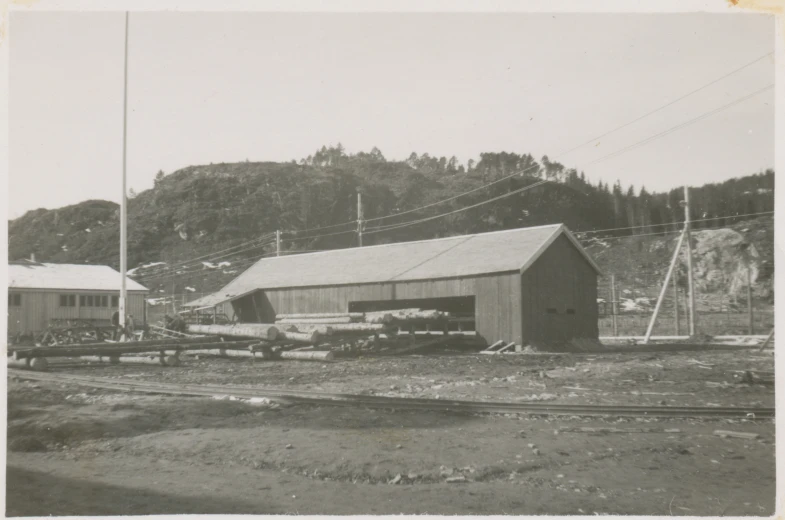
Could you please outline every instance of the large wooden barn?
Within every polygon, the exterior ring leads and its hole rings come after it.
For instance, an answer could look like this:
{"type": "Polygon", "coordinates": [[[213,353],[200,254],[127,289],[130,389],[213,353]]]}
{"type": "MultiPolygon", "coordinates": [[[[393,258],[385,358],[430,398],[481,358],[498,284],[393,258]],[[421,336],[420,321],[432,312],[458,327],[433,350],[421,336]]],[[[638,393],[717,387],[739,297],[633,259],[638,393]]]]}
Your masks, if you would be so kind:
{"type": "Polygon", "coordinates": [[[192,308],[208,308],[230,303],[240,322],[273,323],[277,314],[304,313],[356,312],[415,307],[448,311],[458,315],[474,316],[476,334],[489,343],[502,339],[524,345],[530,342],[598,337],[597,287],[598,267],[564,225],[552,225],[430,240],[382,245],[262,259],[218,292],[186,304],[192,308]]]}
{"type": "MultiPolygon", "coordinates": [[[[14,335],[30,335],[46,330],[51,321],[58,320],[86,320],[96,325],[109,325],[113,314],[118,308],[122,274],[108,266],[93,265],[39,263],[27,260],[8,263],[8,333],[14,335]]],[[[145,319],[145,295],[148,289],[127,277],[126,287],[128,292],[127,313],[133,316],[136,323],[143,323],[145,319]]]]}

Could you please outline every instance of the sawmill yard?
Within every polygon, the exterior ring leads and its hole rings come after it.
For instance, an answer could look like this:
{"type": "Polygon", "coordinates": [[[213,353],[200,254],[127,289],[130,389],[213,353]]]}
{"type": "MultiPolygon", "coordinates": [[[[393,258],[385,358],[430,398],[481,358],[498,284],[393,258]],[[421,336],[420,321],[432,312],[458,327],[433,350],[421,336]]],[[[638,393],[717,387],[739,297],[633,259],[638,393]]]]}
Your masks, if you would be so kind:
{"type": "Polygon", "coordinates": [[[477,413],[456,406],[448,411],[431,405],[416,409],[396,404],[395,398],[521,403],[552,405],[727,408],[755,410],[774,407],[772,351],[748,348],[697,350],[701,345],[686,345],[684,350],[630,347],[629,352],[486,355],[464,349],[385,356],[363,355],[331,361],[263,360],[208,356],[189,357],[179,366],[116,364],[51,361],[48,373],[11,371],[8,383],[7,515],[108,515],[197,513],[254,514],[533,514],[772,515],[775,507],[774,418],[741,413],[725,417],[651,414],[477,413]],[[164,395],[48,379],[61,374],[134,385],[170,384],[182,388],[225,388],[214,395],[164,395]],[[391,404],[308,402],[279,397],[287,392],[345,393],[366,398],[388,397],[391,404]]]}

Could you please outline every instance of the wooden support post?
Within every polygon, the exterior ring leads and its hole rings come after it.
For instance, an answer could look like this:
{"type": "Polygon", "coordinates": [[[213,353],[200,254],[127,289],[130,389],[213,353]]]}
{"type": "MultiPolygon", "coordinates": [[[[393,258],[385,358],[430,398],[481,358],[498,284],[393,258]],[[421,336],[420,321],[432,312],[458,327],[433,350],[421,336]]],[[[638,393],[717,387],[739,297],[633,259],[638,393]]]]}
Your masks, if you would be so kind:
{"type": "Polygon", "coordinates": [[[748,314],[748,334],[753,336],[754,332],[754,320],[752,300],[752,282],[751,269],[749,265],[747,267],[747,292],[748,314]]]}
{"type": "Polygon", "coordinates": [[[617,296],[616,287],[615,274],[611,274],[611,287],[612,309],[612,315],[613,335],[618,337],[618,331],[617,314],[618,310],[617,303],[617,296]]]}
{"type": "Polygon", "coordinates": [[[672,278],[673,284],[674,311],[675,315],[675,335],[678,336],[680,335],[680,314],[679,303],[678,280],[678,268],[674,273],[672,278]]]}
{"type": "Polygon", "coordinates": [[[687,233],[687,229],[685,225],[685,229],[680,236],[675,249],[673,257],[661,289],[654,311],[653,315],[647,329],[643,342],[645,345],[649,342],[653,329],[654,324],[658,315],[659,310],[665,295],[667,291],[669,282],[675,266],[678,260],[682,244],[687,233]]]}
{"type": "Polygon", "coordinates": [[[759,352],[763,351],[773,338],[775,329],[773,328],[761,346],[759,352]]]}
{"type": "Polygon", "coordinates": [[[280,230],[276,230],[276,256],[280,256],[281,248],[281,234],[280,230]]]}

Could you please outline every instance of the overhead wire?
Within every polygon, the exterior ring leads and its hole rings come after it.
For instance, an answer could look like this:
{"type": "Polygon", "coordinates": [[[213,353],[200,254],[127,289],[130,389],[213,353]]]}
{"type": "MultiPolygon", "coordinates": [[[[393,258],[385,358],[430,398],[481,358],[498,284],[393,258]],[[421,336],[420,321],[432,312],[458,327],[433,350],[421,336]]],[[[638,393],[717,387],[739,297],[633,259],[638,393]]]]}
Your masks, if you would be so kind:
{"type": "MultiPolygon", "coordinates": [[[[768,53],[706,84],[683,95],[678,98],[609,131],[559,154],[553,157],[558,158],[599,139],[633,124],[690,96],[764,59],[774,53],[768,53]]],[[[616,156],[643,145],[742,102],[773,87],[772,84],[723,106],[697,117],[670,128],[662,132],[595,160],[591,161],[588,165],[616,156]]],[[[527,186],[470,206],[441,214],[412,221],[369,228],[363,233],[370,234],[406,227],[450,215],[496,201],[544,184],[550,181],[544,180],[531,185],[527,186]]],[[[451,201],[521,175],[535,168],[539,169],[539,164],[534,164],[529,167],[460,194],[399,213],[366,219],[362,222],[373,222],[412,213],[451,201]]],[[[305,240],[354,233],[355,229],[333,233],[287,238],[288,241],[305,240]]],[[[284,233],[299,233],[336,228],[357,223],[357,219],[344,223],[303,230],[287,231],[284,233]]],[[[212,253],[160,269],[169,272],[178,265],[183,266],[205,258],[218,259],[212,253]]],[[[241,247],[244,243],[218,252],[227,251],[241,247]]],[[[271,236],[276,233],[269,233],[263,237],[271,236]]]]}

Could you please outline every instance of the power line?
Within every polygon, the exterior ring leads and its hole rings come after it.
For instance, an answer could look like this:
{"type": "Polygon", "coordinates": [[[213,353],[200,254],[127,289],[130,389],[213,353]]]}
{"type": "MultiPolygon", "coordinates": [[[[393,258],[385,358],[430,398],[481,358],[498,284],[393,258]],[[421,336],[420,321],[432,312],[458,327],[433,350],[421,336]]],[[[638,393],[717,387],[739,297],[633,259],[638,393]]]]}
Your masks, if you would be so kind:
{"type": "MultiPolygon", "coordinates": [[[[601,135],[558,154],[553,157],[557,159],[599,139],[633,124],[690,96],[756,63],[773,54],[769,53],[750,62],[745,65],[730,72],[670,102],[642,115],[631,121],[602,134],[601,135]]],[[[503,177],[492,182],[452,197],[399,213],[370,219],[366,219],[366,222],[376,221],[386,218],[390,218],[422,210],[436,205],[451,201],[463,196],[486,188],[498,183],[523,174],[535,168],[539,170],[539,165],[536,164],[515,172],[513,174],[503,177]]]]}
{"type": "MultiPolygon", "coordinates": [[[[165,276],[171,275],[177,269],[183,269],[187,270],[200,265],[195,263],[198,259],[194,259],[183,263],[141,274],[138,278],[143,280],[148,279],[156,275],[165,276]]],[[[203,259],[200,263],[208,263],[242,253],[270,245],[275,243],[273,240],[268,242],[260,243],[253,246],[228,253],[215,257],[210,257],[209,261],[203,259]]]]}
{"type": "MultiPolygon", "coordinates": [[[[752,65],[773,54],[768,53],[680,97],[607,132],[555,156],[558,158],[594,141],[624,128],[680,101],[752,65]]],[[[664,136],[670,133],[728,108],[773,87],[773,84],[762,89],[698,117],[680,124],[665,131],[588,163],[590,165],[620,154],[664,136]]],[[[416,208],[394,214],[366,219],[365,222],[369,222],[392,218],[419,211],[441,204],[484,189],[504,181],[523,174],[535,168],[539,169],[539,164],[534,164],[529,167],[463,193],[416,208]]],[[[371,229],[366,233],[373,233],[405,227],[449,215],[508,197],[549,181],[545,180],[535,184],[465,208],[423,219],[385,226],[379,226],[371,229]]],[[[354,233],[355,229],[339,232],[286,239],[292,241],[303,240],[354,233]]],[[[356,223],[358,221],[354,220],[344,223],[297,231],[286,231],[290,233],[316,231],[335,228],[356,223]]],[[[179,263],[182,266],[212,256],[214,253],[179,263]]],[[[219,252],[226,251],[240,247],[245,244],[241,244],[219,252]]],[[[176,265],[159,269],[163,271],[173,269],[176,265]]],[[[274,235],[271,233],[263,237],[274,235]]]]}
{"type": "Polygon", "coordinates": [[[617,131],[627,127],[655,113],[671,106],[684,99],[697,93],[706,88],[715,84],[768,57],[775,53],[770,52],[706,84],[674,100],[648,112],[628,122],[572,148],[562,154],[569,153],[577,149],[592,143],[617,131]]]}
{"type": "Polygon", "coordinates": [[[473,205],[458,209],[445,213],[417,220],[399,224],[395,224],[387,226],[379,226],[365,232],[366,234],[375,233],[409,226],[432,220],[464,211],[486,204],[494,202],[501,199],[545,184],[552,181],[543,180],[530,185],[526,186],[496,197],[473,205]]]}
{"type": "Polygon", "coordinates": [[[670,128],[660,133],[616,151],[595,160],[589,162],[584,166],[588,166],[624,153],[630,150],[646,144],[696,122],[711,116],[721,111],[725,110],[774,87],[774,83],[767,86],[752,93],[737,99],[725,105],[703,114],[697,117],[670,128]]]}
{"type": "MultiPolygon", "coordinates": [[[[615,156],[619,155],[639,146],[642,146],[658,138],[673,132],[719,112],[737,104],[758,94],[773,87],[773,84],[747,95],[721,107],[710,111],[690,120],[686,121],[657,134],[593,161],[588,164],[593,164],[609,158],[615,156]]],[[[395,225],[391,225],[386,227],[380,226],[369,231],[366,233],[372,233],[412,225],[452,214],[463,210],[457,210],[428,218],[395,225]]],[[[523,190],[512,191],[484,202],[470,206],[464,209],[469,209],[513,195],[523,190]]]]}
{"type": "MultiPolygon", "coordinates": [[[[210,253],[194,258],[169,265],[164,268],[158,268],[155,270],[166,270],[181,266],[216,255],[224,252],[243,247],[252,243],[263,240],[274,235],[274,233],[269,233],[253,239],[219,251],[210,253]]],[[[149,272],[154,272],[154,270],[149,272]]]]}
{"type": "MultiPolygon", "coordinates": [[[[573,231],[574,235],[581,235],[591,233],[599,233],[634,229],[646,227],[658,227],[676,225],[683,225],[683,220],[681,221],[676,221],[665,223],[655,224],[651,224],[644,226],[634,226],[611,228],[599,230],[573,231]]],[[[723,216],[700,219],[694,219],[690,222],[700,222],[724,219],[729,219],[772,214],[775,212],[773,211],[767,211],[765,212],[761,212],[727,216],[723,216]]]]}
{"type": "MultiPolygon", "coordinates": [[[[683,230],[674,230],[670,231],[664,231],[649,233],[631,235],[619,236],[597,237],[593,237],[588,240],[596,239],[600,239],[604,241],[611,240],[629,239],[648,236],[656,236],[661,235],[681,233],[683,230]]],[[[722,229],[727,226],[716,226],[706,227],[699,229],[693,229],[694,233],[709,229],[722,229]]],[[[713,219],[705,219],[702,221],[711,220],[716,220],[722,218],[734,218],[732,217],[717,217],[713,219]]],[[[587,238],[579,238],[579,240],[586,242],[587,238]]],[[[699,222],[703,220],[691,220],[691,222],[699,222]]]]}

